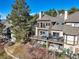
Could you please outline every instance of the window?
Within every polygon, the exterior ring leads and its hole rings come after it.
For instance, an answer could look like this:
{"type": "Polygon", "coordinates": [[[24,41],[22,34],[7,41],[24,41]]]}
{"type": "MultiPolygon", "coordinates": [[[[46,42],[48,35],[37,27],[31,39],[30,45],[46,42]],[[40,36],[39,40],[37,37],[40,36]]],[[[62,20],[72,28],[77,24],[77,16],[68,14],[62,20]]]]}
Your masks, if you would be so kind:
{"type": "Polygon", "coordinates": [[[40,35],[45,34],[45,32],[44,31],[40,31],[40,35]]]}
{"type": "Polygon", "coordinates": [[[55,32],[53,32],[53,36],[55,37],[59,37],[59,33],[55,32]]]}
{"type": "Polygon", "coordinates": [[[74,44],[74,36],[69,36],[68,34],[67,39],[67,44],[74,44]]]}
{"type": "Polygon", "coordinates": [[[45,28],[45,23],[44,24],[43,22],[42,27],[45,28]]]}
{"type": "Polygon", "coordinates": [[[52,22],[52,25],[55,25],[55,22],[52,22]]]}
{"type": "Polygon", "coordinates": [[[64,23],[61,24],[64,25],[64,23]]]}
{"type": "Polygon", "coordinates": [[[37,27],[39,27],[39,23],[37,23],[37,27]]]}
{"type": "Polygon", "coordinates": [[[78,41],[77,36],[73,36],[67,35],[66,40],[68,41],[65,43],[69,44],[74,45],[78,44],[78,41]]]}
{"type": "Polygon", "coordinates": [[[42,28],[42,24],[41,22],[41,26],[42,28]]]}
{"type": "Polygon", "coordinates": [[[45,28],[45,23],[41,23],[41,28],[45,28]]]}
{"type": "Polygon", "coordinates": [[[59,25],[59,23],[56,23],[56,25],[59,25]]]}

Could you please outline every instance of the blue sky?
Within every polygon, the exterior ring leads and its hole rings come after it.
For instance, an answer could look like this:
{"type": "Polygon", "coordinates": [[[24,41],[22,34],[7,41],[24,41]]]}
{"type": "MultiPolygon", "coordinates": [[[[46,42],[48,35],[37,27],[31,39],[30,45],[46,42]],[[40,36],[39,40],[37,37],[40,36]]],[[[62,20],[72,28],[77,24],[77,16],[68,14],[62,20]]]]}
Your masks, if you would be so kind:
{"type": "MultiPolygon", "coordinates": [[[[78,7],[79,9],[79,0],[28,0],[26,1],[30,8],[31,12],[29,13],[35,14],[33,13],[37,13],[41,11],[44,11],[55,8],[56,9],[65,9],[66,10],[71,8],[72,7],[78,7]]],[[[12,9],[11,5],[13,4],[15,0],[0,0],[0,16],[1,14],[3,19],[4,18],[10,13],[12,9]]]]}

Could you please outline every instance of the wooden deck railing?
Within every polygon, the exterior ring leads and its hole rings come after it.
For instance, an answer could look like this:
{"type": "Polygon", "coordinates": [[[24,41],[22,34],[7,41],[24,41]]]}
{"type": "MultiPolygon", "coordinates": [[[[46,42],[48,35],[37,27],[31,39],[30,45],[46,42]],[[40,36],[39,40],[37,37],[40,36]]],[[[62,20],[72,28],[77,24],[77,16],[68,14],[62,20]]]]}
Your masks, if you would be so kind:
{"type": "Polygon", "coordinates": [[[33,36],[35,37],[31,37],[31,39],[39,41],[42,41],[47,42],[48,40],[49,43],[60,44],[64,44],[64,39],[60,38],[61,39],[51,39],[53,38],[49,39],[44,38],[33,36]]]}

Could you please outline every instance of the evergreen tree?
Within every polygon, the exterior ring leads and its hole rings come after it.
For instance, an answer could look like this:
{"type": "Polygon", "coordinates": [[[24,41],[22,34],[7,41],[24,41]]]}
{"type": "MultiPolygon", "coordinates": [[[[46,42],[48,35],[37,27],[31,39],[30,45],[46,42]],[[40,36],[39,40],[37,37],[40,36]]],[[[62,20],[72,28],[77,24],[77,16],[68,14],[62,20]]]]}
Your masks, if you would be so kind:
{"type": "Polygon", "coordinates": [[[50,10],[45,12],[45,14],[47,14],[54,17],[57,16],[57,13],[55,9],[50,9],[50,10]]]}
{"type": "Polygon", "coordinates": [[[13,30],[16,38],[17,40],[21,40],[21,39],[25,40],[29,38],[28,36],[30,32],[30,31],[32,28],[31,24],[32,26],[30,17],[29,12],[29,7],[26,3],[25,0],[16,0],[14,5],[12,6],[13,8],[11,14],[7,16],[7,18],[9,21],[10,22],[11,22],[13,26],[12,27],[13,30]]]}
{"type": "Polygon", "coordinates": [[[75,12],[79,11],[79,9],[75,7],[73,7],[69,10],[69,14],[75,13],[75,12]]]}
{"type": "Polygon", "coordinates": [[[62,13],[63,15],[65,10],[61,9],[63,10],[58,10],[59,12],[60,15],[62,13]]]}

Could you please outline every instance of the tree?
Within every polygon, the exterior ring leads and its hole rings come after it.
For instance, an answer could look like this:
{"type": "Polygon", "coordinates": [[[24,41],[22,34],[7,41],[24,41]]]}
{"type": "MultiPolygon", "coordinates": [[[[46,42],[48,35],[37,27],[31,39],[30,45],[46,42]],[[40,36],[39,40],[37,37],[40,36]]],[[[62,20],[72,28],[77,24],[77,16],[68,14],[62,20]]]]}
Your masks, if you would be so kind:
{"type": "Polygon", "coordinates": [[[21,39],[25,40],[29,38],[29,36],[28,36],[32,27],[31,24],[32,26],[31,21],[31,19],[29,13],[29,7],[26,3],[25,0],[16,0],[14,5],[11,7],[13,8],[11,14],[8,15],[7,18],[10,23],[12,23],[13,26],[12,27],[14,33],[17,40],[21,40],[21,39]]]}
{"type": "Polygon", "coordinates": [[[59,12],[60,15],[62,13],[63,15],[65,10],[61,9],[63,10],[58,10],[59,12]]]}
{"type": "Polygon", "coordinates": [[[71,14],[75,12],[79,11],[79,9],[75,7],[73,7],[69,10],[69,14],[71,14]]]}
{"type": "Polygon", "coordinates": [[[50,10],[45,12],[45,14],[47,14],[54,17],[57,16],[57,13],[55,9],[50,9],[50,10]]]}
{"type": "Polygon", "coordinates": [[[64,10],[63,9],[59,10],[51,9],[47,11],[46,10],[45,14],[55,17],[60,14],[62,14],[60,13],[64,14],[64,10]]]}

